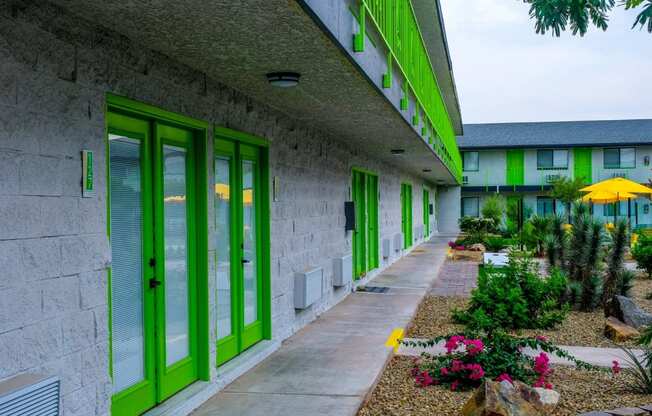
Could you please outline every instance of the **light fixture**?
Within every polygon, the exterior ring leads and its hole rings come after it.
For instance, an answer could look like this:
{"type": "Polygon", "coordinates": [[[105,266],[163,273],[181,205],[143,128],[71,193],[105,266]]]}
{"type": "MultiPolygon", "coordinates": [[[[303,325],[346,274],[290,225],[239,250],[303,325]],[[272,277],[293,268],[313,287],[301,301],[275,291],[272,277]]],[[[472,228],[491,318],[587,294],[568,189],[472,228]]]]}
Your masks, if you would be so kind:
{"type": "Polygon", "coordinates": [[[432,172],[432,169],[428,168],[424,168],[423,170],[422,168],[422,172],[427,173],[432,172]]]}
{"type": "Polygon", "coordinates": [[[391,151],[390,151],[392,155],[400,155],[406,152],[405,151],[404,149],[391,149],[391,151]]]}
{"type": "Polygon", "coordinates": [[[273,86],[281,88],[287,88],[296,86],[299,82],[301,76],[299,73],[291,72],[273,72],[266,75],[269,83],[273,86]]]}

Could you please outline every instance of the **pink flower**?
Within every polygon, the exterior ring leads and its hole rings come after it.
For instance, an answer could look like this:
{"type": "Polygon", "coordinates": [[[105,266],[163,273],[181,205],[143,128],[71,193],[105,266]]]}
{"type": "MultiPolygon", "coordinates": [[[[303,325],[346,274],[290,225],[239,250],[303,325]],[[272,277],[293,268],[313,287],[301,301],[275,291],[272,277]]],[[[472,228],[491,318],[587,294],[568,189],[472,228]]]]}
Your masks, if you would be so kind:
{"type": "Polygon", "coordinates": [[[467,371],[468,370],[472,372],[467,376],[472,380],[479,380],[483,378],[484,376],[484,371],[480,364],[470,364],[466,366],[467,371]]]}
{"type": "Polygon", "coordinates": [[[443,366],[440,370],[440,374],[443,376],[447,376],[449,373],[449,372],[448,368],[444,367],[443,366]]]}
{"type": "Polygon", "coordinates": [[[454,248],[456,245],[454,241],[450,241],[449,240],[448,245],[450,248],[454,248]]]}
{"type": "Polygon", "coordinates": [[[470,340],[467,339],[462,342],[465,344],[468,355],[473,356],[477,355],[479,353],[484,349],[484,345],[482,341],[480,339],[470,340]]]}
{"type": "Polygon", "coordinates": [[[621,368],[618,361],[617,360],[613,360],[615,361],[612,361],[612,373],[615,375],[619,374],[621,370],[621,368]]]}
{"type": "Polygon", "coordinates": [[[463,370],[464,370],[464,365],[462,361],[458,360],[452,360],[450,370],[453,372],[459,372],[463,370]]]}
{"type": "Polygon", "coordinates": [[[549,365],[549,356],[544,352],[542,352],[535,358],[534,371],[538,374],[544,377],[549,374],[550,370],[549,365]]]}
{"type": "Polygon", "coordinates": [[[547,382],[545,385],[545,389],[553,390],[551,389],[553,389],[553,385],[551,383],[547,382]]]}
{"type": "Polygon", "coordinates": [[[430,375],[427,371],[422,371],[424,372],[419,373],[415,378],[416,383],[421,387],[426,387],[432,385],[434,382],[433,378],[430,375]]]}
{"type": "Polygon", "coordinates": [[[546,342],[548,341],[547,337],[540,335],[539,335],[535,337],[536,340],[542,342],[546,342]]]}
{"type": "Polygon", "coordinates": [[[539,377],[535,382],[533,386],[535,387],[542,388],[544,387],[546,382],[545,383],[545,379],[543,376],[539,376],[539,377]]]}
{"type": "Polygon", "coordinates": [[[451,337],[450,337],[445,344],[445,348],[446,348],[448,354],[451,354],[454,350],[458,348],[460,342],[464,342],[465,339],[464,336],[459,335],[455,335],[451,337]]]}
{"type": "Polygon", "coordinates": [[[500,382],[504,381],[508,381],[508,382],[513,384],[513,381],[509,375],[510,374],[505,373],[501,373],[496,379],[496,381],[500,382]]]}
{"type": "Polygon", "coordinates": [[[453,391],[457,390],[459,383],[459,382],[460,381],[457,380],[453,381],[453,382],[450,387],[451,389],[451,391],[453,391]]]}

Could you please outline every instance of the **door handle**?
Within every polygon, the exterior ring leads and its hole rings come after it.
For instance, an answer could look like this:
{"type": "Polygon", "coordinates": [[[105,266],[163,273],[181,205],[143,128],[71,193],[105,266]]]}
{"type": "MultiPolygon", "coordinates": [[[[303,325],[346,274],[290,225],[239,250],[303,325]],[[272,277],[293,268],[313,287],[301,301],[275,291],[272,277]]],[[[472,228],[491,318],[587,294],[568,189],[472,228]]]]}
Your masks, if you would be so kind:
{"type": "Polygon", "coordinates": [[[241,262],[243,264],[247,264],[251,262],[250,260],[246,259],[242,259],[241,262]]]}
{"type": "Polygon", "coordinates": [[[155,278],[151,278],[150,280],[149,278],[149,286],[151,289],[155,289],[156,288],[162,284],[163,283],[155,278]]]}

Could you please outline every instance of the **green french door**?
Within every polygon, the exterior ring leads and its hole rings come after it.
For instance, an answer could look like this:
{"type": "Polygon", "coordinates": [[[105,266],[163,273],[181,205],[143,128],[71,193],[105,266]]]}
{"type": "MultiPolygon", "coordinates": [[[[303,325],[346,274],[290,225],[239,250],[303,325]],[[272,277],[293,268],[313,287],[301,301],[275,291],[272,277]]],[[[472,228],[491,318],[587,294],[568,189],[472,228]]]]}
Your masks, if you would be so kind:
{"type": "Polygon", "coordinates": [[[378,254],[378,201],[379,197],[378,190],[378,176],[374,174],[355,169],[352,171],[352,194],[355,208],[356,226],[353,235],[353,249],[354,279],[358,279],[367,272],[378,267],[379,263],[378,254]]]}
{"type": "Polygon", "coordinates": [[[264,196],[262,189],[263,167],[260,148],[252,145],[220,139],[216,139],[214,164],[215,174],[214,192],[216,239],[217,339],[217,364],[219,365],[233,358],[246,349],[263,339],[266,315],[263,299],[263,278],[264,274],[263,245],[263,214],[262,203],[264,196]]]}
{"type": "Polygon", "coordinates": [[[411,247],[413,242],[413,238],[412,203],[412,184],[403,183],[401,186],[401,211],[402,219],[401,223],[402,227],[404,249],[411,247]]]}
{"type": "Polygon", "coordinates": [[[429,210],[430,206],[430,197],[428,189],[423,189],[423,219],[424,233],[424,237],[428,237],[430,234],[430,214],[429,210]]]}
{"type": "Polygon", "coordinates": [[[199,378],[198,337],[197,247],[195,154],[194,131],[155,120],[108,112],[109,216],[112,263],[110,274],[111,368],[113,383],[112,415],[137,415],[163,401],[199,378]]]}

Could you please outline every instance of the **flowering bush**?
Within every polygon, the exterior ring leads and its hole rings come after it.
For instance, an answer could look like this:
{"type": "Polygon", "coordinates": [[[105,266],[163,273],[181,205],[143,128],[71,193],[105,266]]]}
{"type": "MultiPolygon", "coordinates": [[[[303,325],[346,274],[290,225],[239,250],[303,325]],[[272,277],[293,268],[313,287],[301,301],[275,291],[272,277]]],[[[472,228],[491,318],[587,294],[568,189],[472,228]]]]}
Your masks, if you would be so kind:
{"type": "Polygon", "coordinates": [[[463,390],[478,387],[485,378],[501,381],[519,380],[535,387],[553,388],[548,378],[552,373],[548,354],[554,354],[572,361],[580,368],[591,369],[595,367],[576,359],[547,341],[544,337],[530,338],[518,338],[502,333],[494,333],[490,337],[462,333],[434,339],[426,342],[418,341],[405,341],[406,345],[428,347],[443,341],[446,353],[442,355],[424,355],[415,362],[412,373],[418,386],[425,387],[431,385],[446,385],[452,390],[463,390]],[[524,352],[525,348],[542,351],[535,357],[531,357],[524,352]]]}

